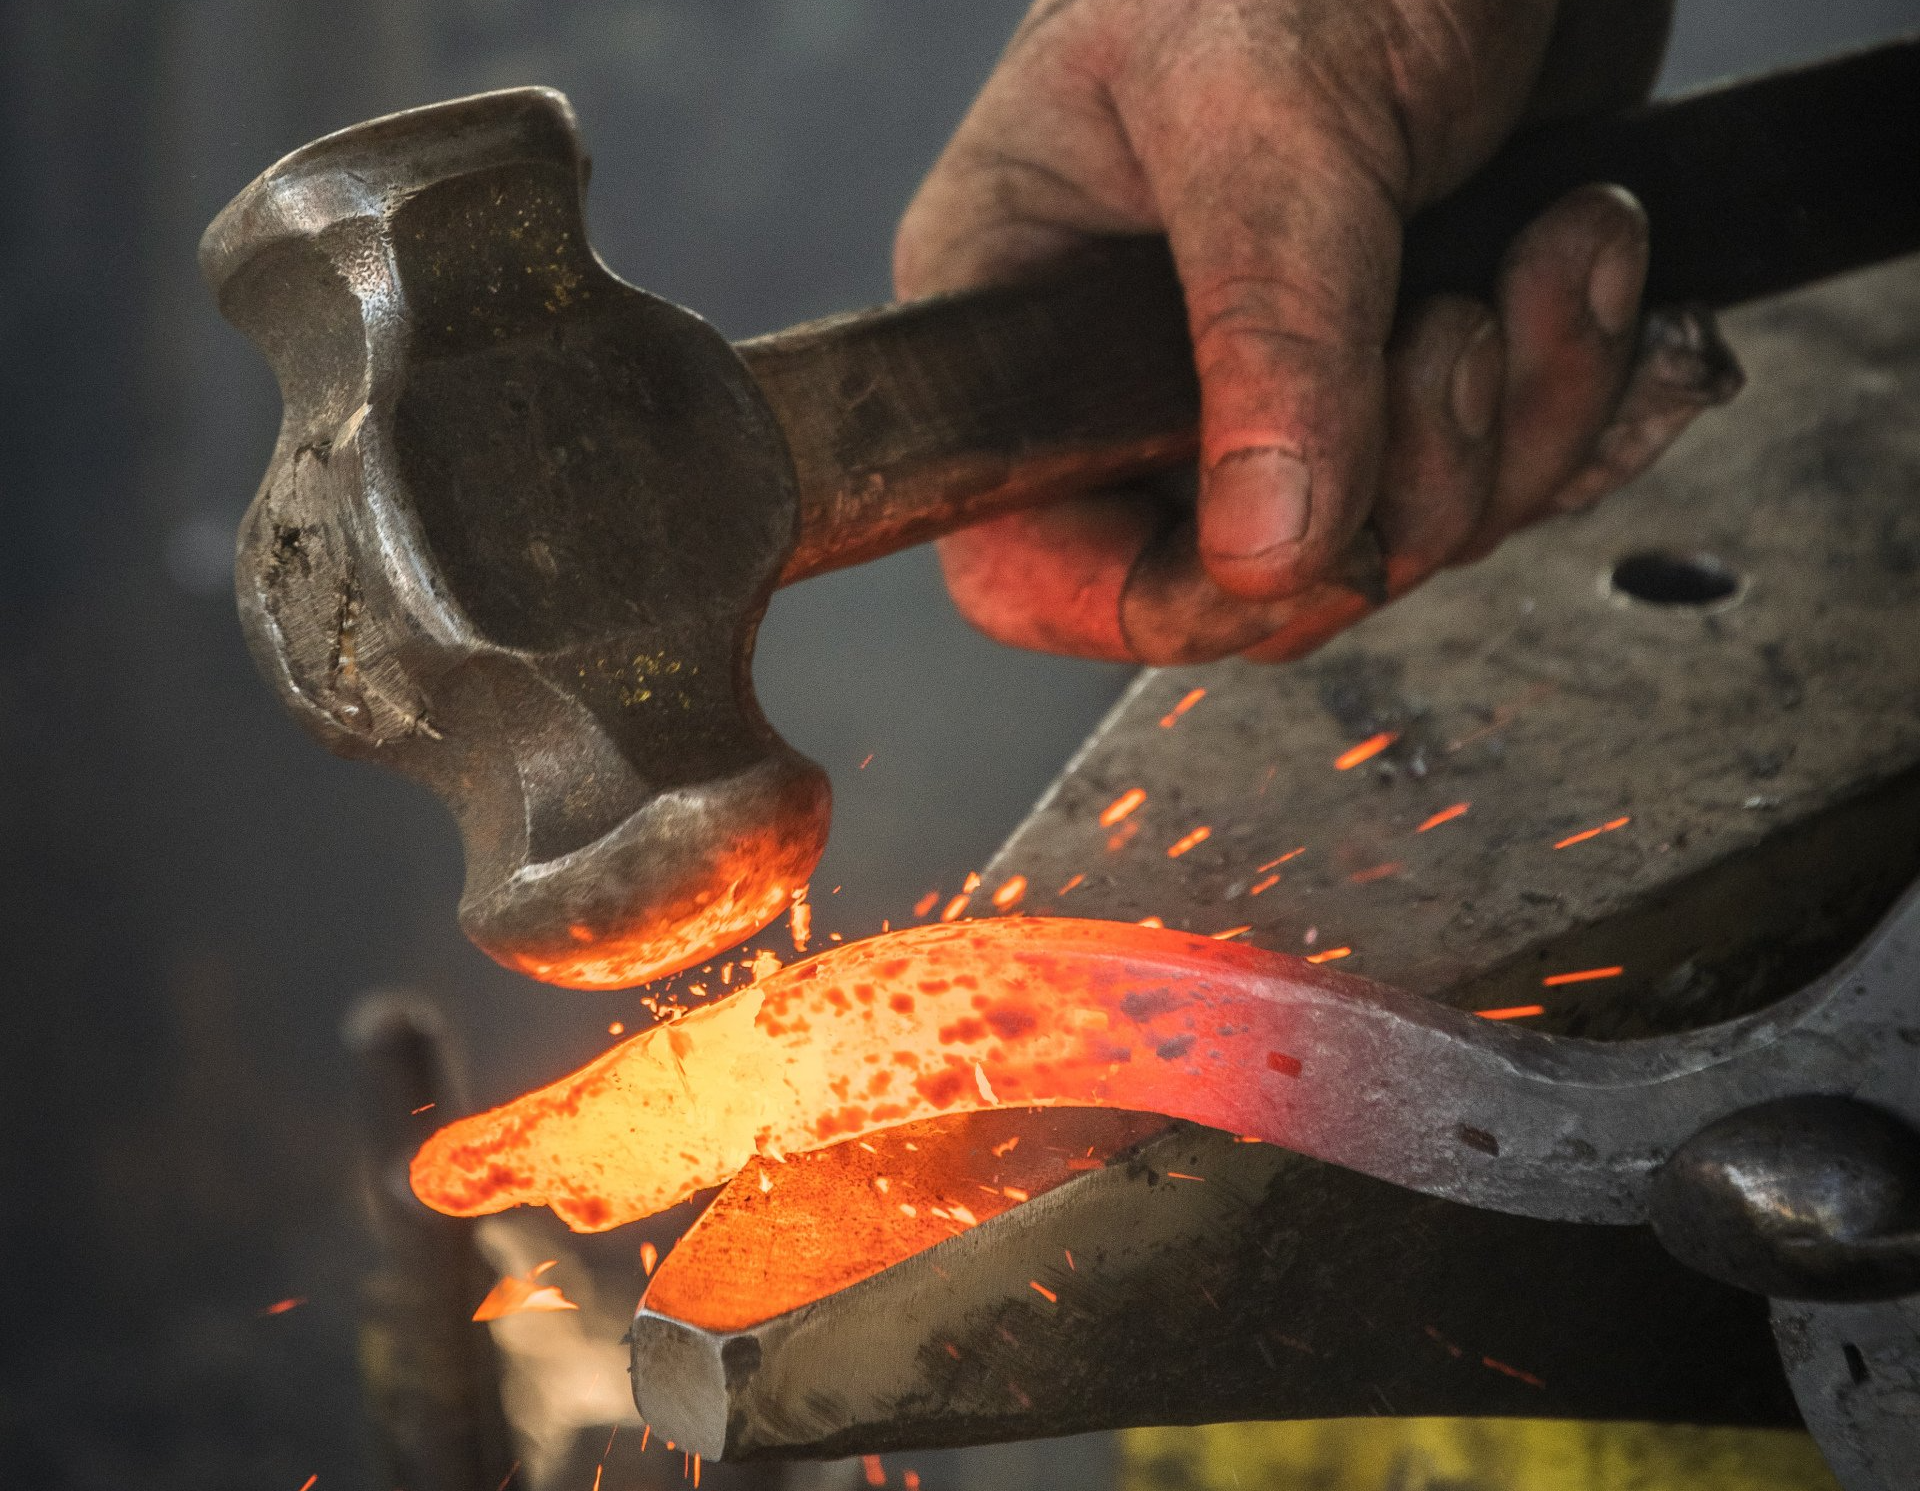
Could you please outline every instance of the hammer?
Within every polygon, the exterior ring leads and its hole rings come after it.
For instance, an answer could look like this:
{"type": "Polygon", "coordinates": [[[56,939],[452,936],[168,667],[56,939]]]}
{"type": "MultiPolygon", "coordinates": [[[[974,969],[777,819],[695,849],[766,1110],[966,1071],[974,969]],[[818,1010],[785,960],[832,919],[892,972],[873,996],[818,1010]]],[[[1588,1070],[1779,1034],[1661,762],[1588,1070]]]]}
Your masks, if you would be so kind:
{"type": "MultiPolygon", "coordinates": [[[[459,918],[469,938],[504,966],[573,988],[623,988],[708,959],[776,918],[819,860],[831,811],[827,777],[768,726],[751,691],[754,635],[774,587],[882,555],[1015,508],[1191,467],[1199,401],[1181,292],[1163,240],[1121,239],[1041,279],[827,319],[733,346],[697,316],[620,281],[593,254],[582,221],[588,165],[568,102],[552,89],[520,88],[419,108],[348,128],[289,154],[240,192],[205,232],[199,261],[224,313],[266,353],[283,392],[284,420],[266,477],[240,529],[235,588],[252,655],[295,717],[337,754],[380,760],[434,789],[457,817],[467,865],[459,918]]],[[[1409,230],[1402,295],[1486,290],[1518,228],[1565,192],[1595,179],[1625,184],[1647,206],[1655,232],[1648,301],[1729,304],[1920,246],[1920,65],[1910,42],[1612,117],[1532,133],[1409,230]]],[[[1295,599],[1274,625],[1302,652],[1379,602],[1378,555],[1362,536],[1341,577],[1295,599]]],[[[1146,582],[1127,590],[1129,635],[1205,635],[1207,598],[1146,582]]]]}

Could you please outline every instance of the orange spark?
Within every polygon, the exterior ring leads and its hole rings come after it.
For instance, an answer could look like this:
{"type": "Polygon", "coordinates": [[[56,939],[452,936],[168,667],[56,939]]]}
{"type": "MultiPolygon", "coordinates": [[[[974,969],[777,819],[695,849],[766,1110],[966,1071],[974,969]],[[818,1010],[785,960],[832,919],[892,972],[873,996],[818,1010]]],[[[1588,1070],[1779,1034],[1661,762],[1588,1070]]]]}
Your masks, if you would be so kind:
{"type": "Polygon", "coordinates": [[[1004,882],[996,889],[991,898],[994,906],[999,909],[1004,910],[1016,905],[1024,896],[1028,883],[1027,878],[1023,875],[1014,875],[1004,882]]]}
{"type": "Polygon", "coordinates": [[[871,762],[874,758],[874,753],[870,752],[865,757],[858,765],[857,770],[864,770],[871,762]]]}
{"type": "Polygon", "coordinates": [[[1156,915],[1150,915],[1138,920],[1136,925],[1152,929],[1165,929],[1164,919],[1156,915]]]}
{"type": "Polygon", "coordinates": [[[969,872],[963,882],[962,889],[963,893],[970,894],[981,886],[981,878],[977,872],[969,872]]]}
{"type": "Polygon", "coordinates": [[[258,1312],[261,1317],[279,1316],[289,1312],[307,1303],[306,1297],[290,1297],[272,1304],[258,1312]]]}
{"type": "Polygon", "coordinates": [[[1545,1012],[1544,1006],[1537,1004],[1481,1010],[1476,1012],[1481,1018],[1491,1020],[1504,1020],[1524,1018],[1541,1015],[1545,1012]]]}
{"type": "Polygon", "coordinates": [[[1142,788],[1134,787],[1124,792],[1103,810],[1098,819],[1101,828],[1112,828],[1135,811],[1147,801],[1147,794],[1142,788]]]}
{"type": "Polygon", "coordinates": [[[1070,1271],[1078,1271],[1071,1250],[1062,1248],[1070,1271]]]}
{"type": "Polygon", "coordinates": [[[650,1278],[657,1264],[659,1255],[657,1246],[650,1241],[642,1243],[639,1252],[644,1274],[650,1278]]]}
{"type": "Polygon", "coordinates": [[[1020,1136],[1014,1135],[1002,1143],[991,1146],[990,1152],[997,1158],[1003,1158],[1019,1146],[1020,1136]]]}
{"type": "Polygon", "coordinates": [[[916,1470],[909,1469],[903,1472],[903,1485],[906,1491],[921,1491],[921,1478],[916,1470]]]}
{"type": "Polygon", "coordinates": [[[1077,873],[1064,883],[1056,893],[1056,897],[1062,897],[1084,883],[1086,878],[1084,873],[1077,873]]]}
{"type": "Polygon", "coordinates": [[[915,916],[924,917],[930,913],[939,900],[939,894],[937,889],[928,891],[913,907],[915,916]]]}
{"type": "Polygon", "coordinates": [[[318,1475],[315,1473],[309,1476],[299,1489],[299,1491],[312,1491],[318,1480],[318,1475]]]}
{"type": "Polygon", "coordinates": [[[1618,965],[1565,972],[1547,976],[1542,979],[1542,987],[1555,987],[1592,981],[1608,979],[1622,975],[1625,969],[1618,965]]]}
{"type": "Polygon", "coordinates": [[[886,1477],[880,1456],[870,1454],[861,1456],[865,1482],[870,1487],[880,1487],[885,1485],[886,1477]]]}
{"type": "Polygon", "coordinates": [[[1167,1178],[1190,1181],[1204,1182],[1204,1177],[1181,1172],[1169,1171],[1165,1172],[1167,1178]]]}
{"type": "Polygon", "coordinates": [[[1259,872],[1266,872],[1272,870],[1305,852],[1305,846],[1300,846],[1268,862],[1257,867],[1259,872]]]}
{"type": "Polygon", "coordinates": [[[790,912],[790,932],[796,952],[804,954],[807,949],[811,934],[811,907],[804,898],[804,891],[797,894],[790,912]]]}
{"type": "Polygon", "coordinates": [[[610,1022],[607,1028],[609,1035],[617,1037],[625,1034],[625,1027],[623,1022],[617,1021],[610,1022]]]}
{"type": "Polygon", "coordinates": [[[652,1213],[735,1175],[757,1155],[799,1154],[922,1119],[999,1107],[1065,1105],[1155,1113],[1286,1142],[1267,1083],[1266,1053],[1293,1045],[1295,1007],[1276,995],[1290,988],[1364,991],[1370,986],[1296,958],[1244,944],[1114,922],[1024,918],[923,926],[840,946],[610,1048],[578,1071],[495,1110],[454,1121],[428,1140],[411,1165],[413,1188],[426,1204],[452,1215],[480,1215],[543,1202],[578,1231],[602,1231],[652,1213]]]}
{"type": "Polygon", "coordinates": [[[1399,737],[1399,731],[1386,731],[1377,734],[1349,748],[1336,757],[1333,764],[1336,770],[1346,771],[1374,758],[1394,743],[1399,737]]]}
{"type": "Polygon", "coordinates": [[[520,1313],[553,1312],[578,1310],[578,1305],[566,1299],[557,1286],[536,1284],[537,1279],[556,1265],[557,1260],[547,1260],[522,1275],[506,1275],[490,1290],[471,1318],[478,1323],[520,1313]]]}
{"type": "Polygon", "coordinates": [[[1224,941],[1235,939],[1253,930],[1252,925],[1248,924],[1234,927],[1211,934],[1215,940],[1224,941]]]}
{"type": "Polygon", "coordinates": [[[1483,1356],[1482,1364],[1486,1367],[1532,1386],[1544,1389],[1545,1383],[1540,1377],[1488,1356],[1483,1356]]]}
{"type": "Polygon", "coordinates": [[[1353,949],[1348,946],[1340,946],[1309,955],[1304,959],[1307,963],[1317,965],[1339,960],[1351,956],[1353,949]]]}
{"type": "Polygon", "coordinates": [[[1470,802],[1459,802],[1438,811],[1426,819],[1416,828],[1415,832],[1423,834],[1443,824],[1459,818],[1467,814],[1471,806],[1470,802]]]}
{"type": "Polygon", "coordinates": [[[1004,1186],[999,1189],[1006,1198],[1017,1203],[1024,1203],[1030,1199],[1030,1194],[1025,1190],[1018,1187],[1004,1186]]]}
{"type": "Polygon", "coordinates": [[[1552,848],[1559,850],[1584,842],[1626,826],[1632,821],[1630,816],[1620,816],[1599,826],[1573,834],[1555,843],[1552,848]]]}
{"type": "Polygon", "coordinates": [[[1029,1287],[1039,1294],[1049,1302],[1057,1304],[1058,1294],[1035,1280],[1029,1280],[1029,1287]]]}
{"type": "Polygon", "coordinates": [[[1389,862],[1356,872],[1348,877],[1351,884],[1367,884],[1394,876],[1405,868],[1404,862],[1389,862]]]}
{"type": "Polygon", "coordinates": [[[417,1115],[433,1109],[437,1106],[436,1102],[430,1101],[410,1110],[410,1115],[417,1115]]]}
{"type": "Polygon", "coordinates": [[[1202,825],[1195,828],[1168,847],[1167,854],[1168,858],[1179,858],[1211,836],[1211,830],[1209,826],[1202,825]]]}
{"type": "Polygon", "coordinates": [[[1177,721],[1205,697],[1207,690],[1203,687],[1195,687],[1183,696],[1167,715],[1163,716],[1160,721],[1161,728],[1171,728],[1177,721]]]}
{"type": "Polygon", "coordinates": [[[1257,896],[1280,882],[1282,877],[1277,873],[1267,875],[1249,887],[1249,894],[1257,896]]]}
{"type": "Polygon", "coordinates": [[[963,892],[952,897],[942,911],[939,920],[944,923],[950,923],[958,919],[967,906],[970,897],[968,893],[963,892]]]}
{"type": "Polygon", "coordinates": [[[1117,852],[1128,844],[1139,833],[1141,826],[1140,820],[1135,819],[1124,822],[1109,835],[1106,842],[1106,848],[1109,853],[1117,852]]]}

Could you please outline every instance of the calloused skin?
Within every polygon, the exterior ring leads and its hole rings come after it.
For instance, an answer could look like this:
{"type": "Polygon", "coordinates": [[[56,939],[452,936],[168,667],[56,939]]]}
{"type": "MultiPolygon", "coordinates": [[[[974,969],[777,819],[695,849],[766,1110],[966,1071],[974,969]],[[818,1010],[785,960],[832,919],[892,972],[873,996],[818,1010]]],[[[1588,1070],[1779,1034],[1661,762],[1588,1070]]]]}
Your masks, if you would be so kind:
{"type": "Polygon", "coordinates": [[[1291,657],[1324,637],[1291,624],[1365,523],[1379,536],[1390,594],[1403,594],[1443,566],[1473,561],[1540,517],[1589,505],[1651,464],[1695,415],[1739,387],[1709,321],[1671,321],[1645,336],[1640,308],[1649,248],[1646,217],[1625,191],[1599,184],[1571,194],[1532,223],[1510,248],[1493,303],[1441,296],[1394,317],[1403,226],[1417,210],[1461,184],[1527,119],[1625,103],[1645,94],[1663,46],[1671,0],[1038,0],[902,219],[895,249],[896,288],[907,298],[1022,277],[1105,235],[1165,232],[1184,288],[1203,396],[1197,509],[1148,488],[1087,496],[978,525],[941,542],[942,570],[961,613],[987,634],[1015,646],[1136,662],[1197,661],[1238,651],[1258,660],[1291,657]],[[1136,603],[1147,574],[1187,599],[1160,609],[1136,603]]]}

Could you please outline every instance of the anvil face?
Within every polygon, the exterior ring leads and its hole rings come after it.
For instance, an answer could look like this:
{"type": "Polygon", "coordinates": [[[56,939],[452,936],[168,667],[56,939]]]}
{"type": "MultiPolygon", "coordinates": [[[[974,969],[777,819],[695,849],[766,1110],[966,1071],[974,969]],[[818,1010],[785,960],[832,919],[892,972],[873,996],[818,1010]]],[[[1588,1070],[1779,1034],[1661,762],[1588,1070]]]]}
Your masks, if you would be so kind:
{"type": "MultiPolygon", "coordinates": [[[[985,873],[985,889],[1027,875],[1026,912],[1162,920],[1201,933],[1250,924],[1249,940],[1278,949],[1351,945],[1354,971],[1470,1009],[1542,1005],[1535,1027],[1608,1038],[1690,1028],[1765,1006],[1835,961],[1920,871],[1920,653],[1884,644],[1912,631],[1920,516],[1907,497],[1920,392],[1920,271],[1904,263],[1749,309],[1727,327],[1752,379],[1743,400],[1700,426],[1661,469],[1598,512],[1518,541],[1475,569],[1445,578],[1285,673],[1234,665],[1147,675],[985,873]],[[1738,604],[1714,608],[1647,602],[1613,580],[1620,560],[1645,552],[1712,556],[1744,581],[1738,604]],[[1136,787],[1147,794],[1120,843],[1101,812],[1136,787]],[[1334,760],[1378,733],[1396,737],[1380,755],[1342,772],[1334,760]],[[1562,973],[1618,966],[1618,977],[1547,984],[1562,973]],[[1204,823],[1212,834],[1175,858],[1165,851],[1204,823]],[[1264,888],[1257,867],[1304,845],[1264,888]]],[[[1758,1424],[1794,1421],[1761,1301],[1686,1272],[1644,1230],[1530,1222],[1433,1201],[1283,1151],[1180,1125],[1153,1136],[1117,1136],[1110,1159],[911,1257],[897,1246],[829,1275],[785,1259],[779,1238],[825,1237],[871,1202],[873,1175],[912,1170],[895,1134],[813,1157],[806,1187],[765,1195],[748,1175],[664,1265],[634,1327],[635,1395],[658,1433],[727,1457],[847,1454],[1157,1423],[1389,1413],[1611,1417],[1758,1424]],[[727,1271],[779,1311],[735,1307],[700,1287],[727,1271]],[[701,1257],[724,1237],[725,1271],[701,1257]]],[[[1046,1145],[1046,1114],[1021,1119],[1022,1147],[1046,1145]]]]}

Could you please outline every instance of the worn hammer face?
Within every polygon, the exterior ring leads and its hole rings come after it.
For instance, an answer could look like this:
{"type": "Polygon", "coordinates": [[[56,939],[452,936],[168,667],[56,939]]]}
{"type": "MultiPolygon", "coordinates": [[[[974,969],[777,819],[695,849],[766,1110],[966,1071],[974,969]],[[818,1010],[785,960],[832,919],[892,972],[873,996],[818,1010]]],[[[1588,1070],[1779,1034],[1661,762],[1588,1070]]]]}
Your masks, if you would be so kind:
{"type": "Polygon", "coordinates": [[[207,230],[200,261],[224,311],[272,361],[286,406],[278,447],[241,532],[235,584],[252,654],[295,716],[337,754],[379,759],[432,787],[456,813],[467,857],[461,924],[500,963],[552,983],[621,987],[709,958],[775,917],[818,860],[830,810],[825,776],[773,733],[752,698],[753,635],[796,534],[798,507],[789,453],[756,385],[724,338],[695,316],[619,281],[590,251],[581,214],[586,165],[567,103],[550,90],[522,88],[407,112],[332,135],[283,159],[244,190],[207,230]]]}

